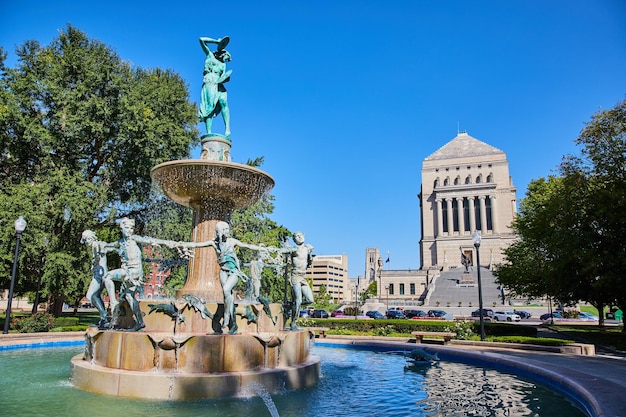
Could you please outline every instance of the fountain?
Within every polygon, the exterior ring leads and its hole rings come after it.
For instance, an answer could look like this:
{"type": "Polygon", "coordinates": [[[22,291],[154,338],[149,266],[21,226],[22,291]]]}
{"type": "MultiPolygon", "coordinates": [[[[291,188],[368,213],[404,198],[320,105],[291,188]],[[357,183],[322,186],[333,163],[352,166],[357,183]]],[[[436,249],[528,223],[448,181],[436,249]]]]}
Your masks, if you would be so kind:
{"type": "Polygon", "coordinates": [[[160,400],[194,400],[252,396],[261,386],[267,393],[309,387],[319,382],[320,359],[310,354],[310,332],[295,328],[285,330],[285,320],[281,304],[263,304],[255,300],[245,305],[239,304],[228,334],[222,333],[222,322],[230,313],[226,307],[221,283],[217,249],[199,244],[214,241],[220,222],[229,222],[233,210],[247,207],[260,199],[274,184],[272,177],[258,169],[231,161],[231,148],[229,114],[223,83],[229,80],[230,71],[225,71],[225,63],[231,59],[225,48],[229,41],[226,37],[221,39],[199,38],[206,55],[202,101],[199,116],[206,124],[208,133],[202,137],[201,159],[171,161],[154,166],[151,173],[152,180],[175,202],[191,208],[193,212],[193,225],[190,240],[198,246],[190,259],[186,282],[173,301],[138,301],[143,327],[129,314],[118,318],[117,329],[89,328],[86,334],[85,353],[72,358],[71,380],[74,385],[87,391],[123,397],[160,400]],[[212,119],[221,113],[226,127],[225,135],[211,133],[212,119]],[[217,52],[210,51],[210,44],[217,44],[217,52]]]}

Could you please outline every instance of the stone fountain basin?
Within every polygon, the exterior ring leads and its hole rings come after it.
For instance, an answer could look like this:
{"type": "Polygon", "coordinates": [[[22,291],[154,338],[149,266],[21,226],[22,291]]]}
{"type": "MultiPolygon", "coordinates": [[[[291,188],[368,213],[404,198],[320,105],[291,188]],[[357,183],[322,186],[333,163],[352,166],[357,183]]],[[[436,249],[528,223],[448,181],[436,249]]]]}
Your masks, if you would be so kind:
{"type": "MultiPolygon", "coordinates": [[[[85,335],[85,352],[74,357],[71,362],[71,382],[83,390],[107,395],[154,400],[189,400],[256,396],[257,392],[252,387],[259,386],[270,393],[313,386],[319,380],[320,370],[319,358],[310,355],[312,334],[306,330],[284,331],[280,304],[271,304],[271,311],[279,317],[276,323],[261,310],[256,323],[247,321],[245,317],[236,315],[241,334],[214,334],[211,329],[213,320],[203,318],[201,313],[187,307],[182,303],[175,303],[184,315],[184,321],[176,324],[169,315],[150,311],[150,306],[159,301],[139,301],[146,325],[145,330],[135,332],[126,330],[100,330],[95,327],[88,328],[85,335]]],[[[221,306],[208,303],[207,307],[218,320],[221,306]]],[[[135,323],[131,316],[123,316],[122,324],[132,327],[135,323]]]]}
{"type": "Polygon", "coordinates": [[[197,159],[190,159],[165,162],[154,167],[151,171],[152,182],[159,185],[170,199],[182,205],[193,208],[207,204],[222,204],[233,210],[247,207],[258,201],[261,197],[273,187],[275,183],[272,177],[259,169],[246,165],[232,162],[197,159]]]}

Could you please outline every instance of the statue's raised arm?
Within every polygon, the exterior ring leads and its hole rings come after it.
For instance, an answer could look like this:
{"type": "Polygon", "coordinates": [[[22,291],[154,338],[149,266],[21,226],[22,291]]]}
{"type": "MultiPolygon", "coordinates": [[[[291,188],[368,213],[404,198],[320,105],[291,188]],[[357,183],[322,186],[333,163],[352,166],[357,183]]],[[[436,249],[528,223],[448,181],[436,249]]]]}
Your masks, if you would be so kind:
{"type": "Polygon", "coordinates": [[[229,36],[218,39],[206,37],[200,37],[199,40],[202,48],[206,55],[204,65],[200,107],[198,113],[199,120],[204,122],[207,130],[207,134],[211,134],[213,120],[217,115],[221,113],[224,121],[225,129],[224,136],[230,137],[230,119],[226,89],[224,83],[230,80],[231,71],[226,71],[226,62],[231,60],[230,54],[225,48],[229,42],[229,36]],[[217,49],[215,52],[211,50],[210,45],[217,45],[217,49]]]}

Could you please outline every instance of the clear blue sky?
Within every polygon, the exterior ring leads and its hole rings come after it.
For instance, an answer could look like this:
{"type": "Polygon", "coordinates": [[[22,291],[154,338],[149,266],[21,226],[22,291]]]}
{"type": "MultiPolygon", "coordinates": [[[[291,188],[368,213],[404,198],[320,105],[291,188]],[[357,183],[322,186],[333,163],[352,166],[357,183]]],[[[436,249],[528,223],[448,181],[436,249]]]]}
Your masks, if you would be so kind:
{"type": "MultiPolygon", "coordinates": [[[[264,170],[276,179],[274,220],[292,230],[302,230],[318,255],[348,254],[351,277],[363,274],[366,247],[378,247],[385,257],[390,250],[392,269],[419,268],[419,199],[422,160],[452,139],[459,129],[507,153],[518,200],[523,197],[530,180],[551,174],[565,153],[578,152],[573,141],[594,112],[612,107],[626,95],[626,4],[623,0],[373,1],[362,0],[270,1],[79,1],[1,0],[0,5],[0,44],[9,52],[8,65],[15,66],[14,48],[29,38],[47,45],[68,22],[115,49],[123,59],[143,68],[166,67],[179,73],[189,85],[192,101],[199,102],[204,55],[197,38],[230,36],[232,78],[228,86],[232,119],[233,161],[244,163],[249,158],[265,156],[264,170]]],[[[216,122],[216,132],[224,128],[216,122]]]]}

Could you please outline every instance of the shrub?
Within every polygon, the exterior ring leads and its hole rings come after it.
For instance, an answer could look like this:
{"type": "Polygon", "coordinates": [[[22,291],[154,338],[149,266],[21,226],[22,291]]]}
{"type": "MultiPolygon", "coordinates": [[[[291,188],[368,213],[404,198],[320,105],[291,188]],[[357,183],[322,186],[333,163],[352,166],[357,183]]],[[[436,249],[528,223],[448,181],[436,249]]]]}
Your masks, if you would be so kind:
{"type": "Polygon", "coordinates": [[[352,316],[356,316],[360,315],[360,310],[355,307],[345,307],[344,310],[343,309],[345,315],[352,316]]]}
{"type": "Polygon", "coordinates": [[[77,317],[73,317],[63,316],[56,319],[56,326],[62,327],[65,326],[75,326],[79,324],[79,318],[77,317]]]}
{"type": "Polygon", "coordinates": [[[570,309],[566,309],[568,310],[563,310],[562,313],[563,318],[578,318],[579,314],[578,310],[570,309]]]}
{"type": "Polygon", "coordinates": [[[73,326],[65,326],[57,327],[50,329],[50,332],[69,332],[84,331],[90,326],[86,325],[75,325],[73,326]]]}
{"type": "MultiPolygon", "coordinates": [[[[516,336],[537,337],[537,328],[532,326],[517,325],[507,324],[489,323],[485,323],[485,334],[491,336],[516,336]]],[[[472,324],[475,333],[480,334],[479,326],[479,322],[473,322],[472,324]]]]}
{"type": "Polygon", "coordinates": [[[19,333],[24,333],[47,332],[56,326],[56,319],[50,314],[42,312],[43,313],[37,313],[33,315],[14,319],[10,326],[19,333]]]}
{"type": "Polygon", "coordinates": [[[395,330],[393,325],[385,325],[387,326],[383,326],[377,327],[373,329],[373,333],[377,336],[390,336],[395,330]]]}
{"type": "Polygon", "coordinates": [[[473,326],[473,322],[469,321],[456,321],[451,325],[444,328],[444,331],[448,332],[452,332],[456,333],[456,339],[463,340],[467,340],[471,339],[474,334],[473,329],[472,331],[473,326]]]}
{"type": "Polygon", "coordinates": [[[531,344],[535,345],[552,346],[562,346],[570,344],[575,343],[573,340],[569,340],[549,338],[536,338],[520,336],[501,336],[490,338],[490,341],[496,342],[513,343],[531,344]]]}

